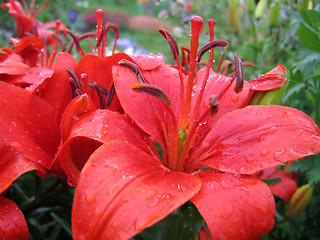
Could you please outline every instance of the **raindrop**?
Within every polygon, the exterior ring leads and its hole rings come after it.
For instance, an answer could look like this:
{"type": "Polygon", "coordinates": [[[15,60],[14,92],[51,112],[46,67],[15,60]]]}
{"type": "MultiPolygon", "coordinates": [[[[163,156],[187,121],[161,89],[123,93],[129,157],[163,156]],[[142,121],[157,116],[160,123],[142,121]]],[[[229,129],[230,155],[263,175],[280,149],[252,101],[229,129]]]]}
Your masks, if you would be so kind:
{"type": "Polygon", "coordinates": [[[286,149],[281,150],[283,151],[275,152],[274,156],[274,160],[275,160],[282,163],[283,162],[282,157],[283,154],[285,153],[286,149]]]}
{"type": "Polygon", "coordinates": [[[77,115],[73,115],[72,118],[75,122],[76,121],[80,119],[79,118],[77,115]]]}
{"type": "Polygon", "coordinates": [[[23,145],[20,143],[15,141],[11,143],[10,146],[14,148],[19,152],[23,152],[25,149],[23,145]]]}
{"type": "Polygon", "coordinates": [[[231,100],[236,103],[237,102],[239,101],[239,96],[237,93],[236,95],[232,96],[231,100]]]}
{"type": "Polygon", "coordinates": [[[261,156],[265,156],[269,154],[269,151],[265,149],[263,149],[260,153],[261,156]]]}
{"type": "Polygon", "coordinates": [[[89,206],[95,203],[96,199],[94,195],[92,194],[88,194],[88,191],[86,194],[86,201],[88,205],[89,206]]]}

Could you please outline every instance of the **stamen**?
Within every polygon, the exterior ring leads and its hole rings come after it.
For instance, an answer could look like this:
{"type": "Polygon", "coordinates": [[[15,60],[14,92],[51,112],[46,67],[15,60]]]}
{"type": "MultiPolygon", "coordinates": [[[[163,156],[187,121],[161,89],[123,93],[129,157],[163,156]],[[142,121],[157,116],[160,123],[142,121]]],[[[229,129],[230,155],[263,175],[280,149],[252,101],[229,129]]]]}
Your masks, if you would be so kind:
{"type": "Polygon", "coordinates": [[[69,67],[67,67],[66,70],[72,79],[76,89],[79,89],[81,92],[81,82],[78,78],[77,74],[69,67]]]}
{"type": "Polygon", "coordinates": [[[230,66],[231,68],[234,64],[233,62],[229,60],[224,60],[226,61],[223,61],[221,68],[223,72],[223,73],[221,74],[226,75],[227,72],[230,66]]]}
{"type": "Polygon", "coordinates": [[[33,12],[35,3],[35,0],[31,0],[31,2],[29,10],[29,16],[32,17],[33,16],[33,12]]]}
{"type": "Polygon", "coordinates": [[[199,43],[199,38],[203,28],[203,21],[201,17],[197,16],[196,16],[191,19],[191,28],[190,49],[190,59],[189,64],[188,81],[186,97],[185,103],[181,102],[180,104],[185,104],[184,111],[181,117],[179,117],[179,125],[178,125],[182,130],[186,130],[186,129],[188,122],[190,108],[191,104],[191,100],[193,84],[194,79],[195,75],[196,59],[197,55],[197,51],[199,43]]]}
{"type": "Polygon", "coordinates": [[[101,109],[105,109],[106,107],[106,102],[103,95],[108,95],[108,93],[106,89],[104,88],[99,84],[95,82],[89,81],[89,87],[91,87],[95,89],[98,95],[100,102],[100,107],[101,109]]]}
{"type": "Polygon", "coordinates": [[[217,95],[213,95],[208,99],[208,103],[210,107],[210,113],[211,117],[214,117],[216,114],[218,110],[218,103],[219,105],[218,97],[217,95]]]}
{"type": "Polygon", "coordinates": [[[59,35],[53,34],[53,37],[57,40],[58,40],[61,46],[61,52],[64,52],[66,47],[66,43],[62,42],[64,41],[58,36],[59,35]]]}
{"type": "Polygon", "coordinates": [[[39,36],[38,29],[36,25],[33,26],[34,31],[34,35],[38,37],[39,36]]]}
{"type": "Polygon", "coordinates": [[[34,13],[33,18],[37,18],[37,17],[41,11],[45,8],[49,6],[49,0],[47,0],[41,8],[40,8],[34,13]]]}
{"type": "Polygon", "coordinates": [[[243,68],[242,64],[242,60],[235,54],[234,55],[235,65],[236,81],[235,92],[238,93],[243,89],[244,79],[243,68]]]}
{"type": "Polygon", "coordinates": [[[180,47],[182,55],[181,60],[181,64],[182,66],[186,66],[189,61],[189,57],[190,51],[185,45],[184,45],[180,46],[180,47]]]}
{"type": "Polygon", "coordinates": [[[212,41],[207,44],[200,49],[197,56],[197,62],[200,62],[201,59],[204,54],[211,49],[217,47],[224,47],[228,45],[229,43],[227,41],[223,40],[216,40],[212,41]]]}
{"type": "Polygon", "coordinates": [[[146,83],[146,82],[139,67],[135,64],[132,62],[127,60],[127,59],[123,59],[119,61],[118,64],[122,66],[127,68],[136,74],[137,78],[139,83],[146,83]]]}
{"type": "MultiPolygon", "coordinates": [[[[82,49],[80,45],[79,37],[73,33],[68,29],[66,29],[65,28],[64,33],[67,34],[72,37],[73,41],[73,42],[76,46],[76,51],[82,56],[84,56],[85,55],[83,50],[82,49]]],[[[69,50],[70,51],[71,51],[70,48],[74,47],[70,45],[69,50]]]]}
{"type": "MultiPolygon", "coordinates": [[[[85,39],[88,38],[89,43],[91,50],[92,54],[94,54],[94,50],[91,43],[90,38],[91,37],[97,38],[96,37],[96,33],[94,32],[87,32],[89,33],[85,33],[79,37],[77,37],[80,46],[80,42],[85,39]]],[[[69,47],[69,48],[67,52],[70,54],[72,50],[74,45],[75,45],[75,43],[74,39],[70,42],[69,47]]],[[[65,30],[65,34],[67,33],[65,30]]]]}
{"type": "Polygon", "coordinates": [[[221,66],[222,65],[226,50],[227,49],[224,49],[219,63],[217,71],[219,74],[221,66]]]}
{"type": "Polygon", "coordinates": [[[162,36],[166,39],[170,47],[172,55],[173,55],[173,59],[177,61],[179,58],[179,48],[176,40],[172,35],[171,33],[164,29],[161,28],[158,30],[162,36]]]}
{"type": "MultiPolygon", "coordinates": [[[[101,34],[103,18],[103,10],[99,9],[96,12],[97,29],[97,31],[96,29],[97,32],[96,37],[98,42],[99,37],[100,39],[101,34]]],[[[96,48],[98,53],[99,54],[97,55],[102,57],[102,53],[100,45],[97,45],[96,48]]]]}
{"type": "MultiPolygon", "coordinates": [[[[54,41],[53,40],[51,51],[48,62],[48,68],[51,68],[53,63],[54,58],[56,55],[57,50],[58,46],[58,42],[55,38],[54,41]]],[[[61,23],[58,19],[58,21],[56,21],[55,32],[56,35],[60,34],[59,33],[59,31],[61,23]]]]}
{"type": "Polygon", "coordinates": [[[109,94],[107,98],[107,106],[110,106],[113,98],[115,94],[115,87],[113,82],[112,82],[109,92],[109,94]]]}
{"type": "MultiPolygon", "coordinates": [[[[214,30],[216,21],[213,19],[209,19],[208,21],[209,33],[210,37],[210,41],[213,41],[214,39],[214,30]]],[[[214,59],[214,49],[212,49],[211,52],[212,56],[213,54],[213,59],[214,59]]],[[[213,60],[212,67],[213,70],[214,68],[214,60],[213,60]]]]}
{"type": "Polygon", "coordinates": [[[105,51],[107,40],[106,35],[108,31],[110,28],[114,30],[115,34],[115,40],[112,52],[112,54],[114,54],[116,47],[116,42],[119,37],[119,31],[120,33],[118,26],[114,24],[107,23],[102,29],[102,31],[97,41],[96,46],[98,49],[98,45],[99,47],[102,41],[102,52],[104,55],[106,51],[105,51]]]}
{"type": "Polygon", "coordinates": [[[171,99],[167,93],[166,93],[160,88],[156,86],[150,84],[142,83],[135,83],[132,85],[132,89],[135,91],[140,92],[144,92],[152,95],[159,98],[168,105],[171,105],[171,99]]]}

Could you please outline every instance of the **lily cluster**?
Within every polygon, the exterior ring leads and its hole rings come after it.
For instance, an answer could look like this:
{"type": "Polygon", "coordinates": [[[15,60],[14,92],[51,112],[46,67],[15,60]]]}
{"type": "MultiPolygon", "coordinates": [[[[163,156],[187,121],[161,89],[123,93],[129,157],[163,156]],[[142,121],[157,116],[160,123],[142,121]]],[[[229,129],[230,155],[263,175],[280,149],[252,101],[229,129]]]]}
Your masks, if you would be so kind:
{"type": "MultiPolygon", "coordinates": [[[[271,189],[258,178],[273,176],[278,165],[320,152],[320,130],[310,117],[298,110],[276,105],[249,105],[255,95],[280,88],[286,83],[286,69],[280,64],[270,72],[248,81],[244,80],[243,67],[247,64],[235,55],[233,73],[226,75],[227,67],[231,62],[220,63],[217,72],[213,70],[214,48],[227,46],[229,42],[214,39],[214,20],[209,20],[210,42],[198,51],[199,39],[203,26],[202,17],[194,16],[191,21],[190,49],[182,48],[183,57],[181,62],[179,48],[173,36],[164,29],[158,30],[169,44],[176,66],[164,63],[162,54],[130,55],[115,52],[116,40],[111,56],[106,56],[106,34],[109,29],[114,29],[118,39],[118,27],[109,23],[102,25],[102,11],[97,10],[97,31],[79,36],[72,33],[60,21],[55,22],[53,31],[40,31],[45,24],[35,21],[34,0],[29,8],[23,1],[25,12],[17,0],[2,4],[17,21],[19,38],[12,40],[14,49],[2,48],[0,54],[0,167],[0,211],[4,217],[0,218],[0,234],[5,239],[13,238],[28,239],[28,229],[22,213],[14,202],[5,197],[5,192],[15,179],[25,172],[36,170],[41,176],[56,175],[76,188],[72,211],[72,231],[74,239],[128,239],[164,218],[188,201],[194,204],[207,224],[200,231],[200,239],[256,239],[270,231],[274,226],[275,204],[271,189]],[[97,43],[90,54],[85,54],[81,48],[80,41],[95,38],[97,43]],[[72,38],[69,48],[60,37],[59,33],[72,38]],[[77,61],[70,54],[74,45],[81,58],[77,61]],[[209,60],[203,67],[201,57],[210,50],[209,60]],[[157,150],[156,145],[161,145],[161,152],[157,150]]],[[[291,197],[282,195],[278,188],[278,195],[286,200],[291,197]]],[[[296,185],[291,188],[291,196],[296,189],[296,185]]]]}

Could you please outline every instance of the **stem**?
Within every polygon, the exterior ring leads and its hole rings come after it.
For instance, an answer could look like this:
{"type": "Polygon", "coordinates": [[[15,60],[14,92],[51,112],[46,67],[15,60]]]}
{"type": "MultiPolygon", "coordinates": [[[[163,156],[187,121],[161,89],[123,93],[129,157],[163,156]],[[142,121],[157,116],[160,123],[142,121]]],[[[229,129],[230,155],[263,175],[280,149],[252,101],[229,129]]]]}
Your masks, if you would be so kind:
{"type": "MultiPolygon", "coordinates": [[[[253,39],[254,45],[256,45],[258,37],[257,34],[255,25],[254,21],[254,17],[251,13],[249,17],[251,26],[254,39],[254,41],[253,39]]],[[[257,48],[255,47],[254,50],[253,62],[255,63],[257,58],[257,48]]]]}

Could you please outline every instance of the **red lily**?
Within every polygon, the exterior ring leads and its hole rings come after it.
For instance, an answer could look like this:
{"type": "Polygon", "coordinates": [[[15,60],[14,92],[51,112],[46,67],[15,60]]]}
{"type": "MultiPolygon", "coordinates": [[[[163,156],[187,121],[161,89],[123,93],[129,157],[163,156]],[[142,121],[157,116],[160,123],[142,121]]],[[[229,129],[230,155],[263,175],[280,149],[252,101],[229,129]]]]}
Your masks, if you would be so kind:
{"type": "MultiPolygon", "coordinates": [[[[211,66],[213,54],[210,55],[209,65],[199,71],[194,79],[198,41],[202,26],[202,18],[194,17],[192,22],[190,59],[188,77],[184,75],[180,64],[175,68],[165,64],[160,55],[152,56],[132,56],[136,64],[121,60],[121,66],[114,67],[113,74],[117,95],[126,114],[122,115],[106,110],[87,112],[74,119],[75,124],[70,128],[68,146],[64,151],[63,165],[66,172],[77,186],[74,200],[72,218],[73,235],[75,239],[128,239],[163,218],[189,200],[194,203],[206,222],[213,239],[256,239],[272,229],[274,222],[275,206],[271,191],[266,184],[249,174],[285,162],[320,152],[320,130],[308,116],[297,110],[280,106],[247,106],[254,90],[266,90],[266,81],[271,82],[271,89],[277,88],[285,83],[285,69],[280,65],[272,71],[252,81],[241,83],[241,64],[236,58],[237,82],[232,84],[233,79],[212,71],[211,66]],[[77,145],[82,147],[89,142],[97,148],[86,163],[86,158],[81,158],[81,162],[77,161],[77,145]],[[163,159],[158,155],[154,146],[155,141],[161,144],[163,151],[163,159]],[[211,168],[203,171],[202,167],[211,168]]],[[[170,33],[160,30],[170,44],[172,52],[176,60],[178,55],[176,44],[170,33]]],[[[207,47],[226,45],[224,41],[212,41],[207,47]]]]}
{"type": "MultiPolygon", "coordinates": [[[[8,3],[1,3],[1,7],[4,9],[9,9],[9,14],[15,17],[16,21],[18,37],[21,38],[25,36],[36,35],[42,39],[45,37],[48,44],[51,44],[53,39],[53,32],[50,28],[54,29],[56,25],[55,21],[44,23],[36,20],[36,18],[43,9],[48,6],[49,2],[50,1],[46,1],[44,5],[39,9],[34,9],[35,5],[35,0],[30,1],[30,6],[26,5],[28,4],[23,0],[23,8],[19,1],[15,0],[8,0],[8,3]]],[[[62,24],[59,29],[63,29],[66,27],[62,24]]]]}

